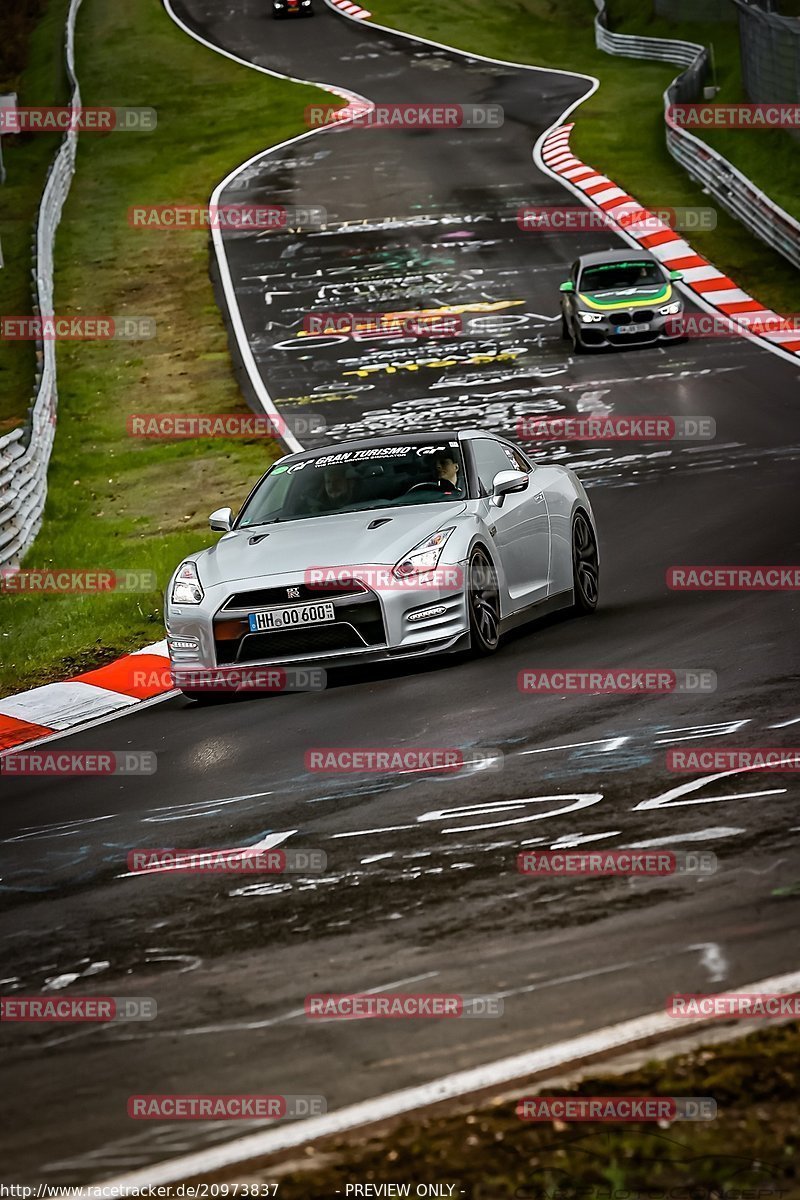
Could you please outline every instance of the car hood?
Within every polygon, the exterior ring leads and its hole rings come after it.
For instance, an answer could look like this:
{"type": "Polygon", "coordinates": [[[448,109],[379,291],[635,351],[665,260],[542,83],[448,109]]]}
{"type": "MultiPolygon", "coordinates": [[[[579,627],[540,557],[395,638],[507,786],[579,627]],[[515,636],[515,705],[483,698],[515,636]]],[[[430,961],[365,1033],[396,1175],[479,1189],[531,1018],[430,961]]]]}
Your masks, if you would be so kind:
{"type": "Polygon", "coordinates": [[[215,546],[195,556],[202,584],[209,586],[258,577],[301,573],[312,567],[376,565],[393,565],[415,545],[441,528],[451,524],[466,510],[466,503],[445,502],[422,506],[375,509],[245,528],[225,534],[215,546]],[[368,528],[376,522],[384,522],[376,527],[368,528]]]}
{"type": "Polygon", "coordinates": [[[594,292],[580,292],[577,299],[595,312],[622,307],[631,308],[664,304],[670,301],[672,293],[672,286],[666,282],[662,285],[594,292]]]}

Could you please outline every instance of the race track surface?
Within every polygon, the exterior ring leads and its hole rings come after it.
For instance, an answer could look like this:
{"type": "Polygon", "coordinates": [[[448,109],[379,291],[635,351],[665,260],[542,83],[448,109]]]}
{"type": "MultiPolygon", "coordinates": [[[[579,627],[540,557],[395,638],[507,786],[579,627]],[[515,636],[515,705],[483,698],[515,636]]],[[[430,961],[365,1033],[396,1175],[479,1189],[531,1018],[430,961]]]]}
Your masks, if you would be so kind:
{"type": "MultiPolygon", "coordinates": [[[[134,1124],[125,1113],[130,1093],[315,1093],[332,1108],[662,1008],[669,993],[719,990],[796,968],[800,865],[797,774],[754,772],[704,782],[666,770],[665,751],[675,745],[793,746],[800,734],[796,697],[798,604],[795,593],[676,593],[666,588],[665,571],[674,564],[789,564],[798,562],[798,367],[741,339],[693,340],[682,346],[574,358],[558,335],[558,286],[576,254],[616,244],[609,232],[525,233],[516,224],[520,205],[575,202],[531,160],[533,143],[589,83],[563,74],[501,67],[389,36],[321,9],[311,22],[274,22],[254,0],[184,0],[175,13],[197,33],[228,51],[278,72],[351,89],[373,100],[502,104],[503,128],[490,131],[330,130],[268,155],[233,180],[222,200],[325,207],[325,229],[227,236],[225,247],[246,332],[267,388],[285,417],[323,417],[322,444],[345,434],[463,424],[513,433],[522,415],[618,413],[713,417],[714,442],[553,445],[535,452],[575,467],[589,489],[602,537],[601,608],[591,618],[552,617],[510,637],[495,658],[338,673],[326,692],[242,700],[206,709],[175,699],[59,741],[59,746],[157,751],[156,776],[74,781],[42,778],[4,782],[1,813],[3,993],[73,994],[155,996],[159,1019],[134,1026],[5,1026],[6,1087],[16,1101],[0,1132],[0,1150],[10,1180],[85,1183],[238,1135],[246,1126],[221,1123],[134,1124]],[[474,340],[313,343],[297,336],[307,312],[481,305],[517,319],[474,340]],[[709,878],[535,880],[516,873],[516,853],[529,846],[628,847],[647,844],[715,852],[720,870],[709,878]],[[238,847],[268,838],[285,847],[319,847],[329,858],[324,875],[278,877],[127,876],[126,853],[140,846],[238,847]],[[306,993],[383,989],[502,994],[505,1014],[496,1020],[309,1022],[302,1013],[306,993]],[[703,667],[717,672],[717,692],[641,696],[520,694],[516,675],[525,667],[703,667]],[[457,775],[318,776],[304,770],[307,748],[349,746],[452,746],[501,754],[502,770],[469,769],[457,775]]],[[[208,497],[211,509],[241,497],[208,497]]]]}

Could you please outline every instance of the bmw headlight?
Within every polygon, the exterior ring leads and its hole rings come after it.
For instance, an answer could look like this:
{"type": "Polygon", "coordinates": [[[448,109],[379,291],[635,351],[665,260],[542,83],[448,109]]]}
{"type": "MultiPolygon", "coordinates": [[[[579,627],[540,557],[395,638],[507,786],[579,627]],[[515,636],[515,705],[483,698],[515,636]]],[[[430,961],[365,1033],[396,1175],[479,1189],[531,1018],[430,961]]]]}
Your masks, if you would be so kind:
{"type": "Polygon", "coordinates": [[[437,532],[415,546],[394,565],[393,574],[400,579],[433,570],[437,566],[444,547],[449,537],[455,531],[453,527],[437,532]]]}
{"type": "Polygon", "coordinates": [[[678,313],[682,310],[682,301],[678,300],[664,306],[659,309],[660,315],[674,315],[678,313]]]}
{"type": "Polygon", "coordinates": [[[578,315],[581,321],[586,324],[594,322],[598,322],[603,319],[603,315],[600,313],[596,313],[578,310],[578,315]]]}
{"type": "Polygon", "coordinates": [[[181,605],[196,605],[201,603],[205,597],[199,578],[195,562],[187,561],[180,566],[176,575],[171,594],[171,603],[181,605]]]}

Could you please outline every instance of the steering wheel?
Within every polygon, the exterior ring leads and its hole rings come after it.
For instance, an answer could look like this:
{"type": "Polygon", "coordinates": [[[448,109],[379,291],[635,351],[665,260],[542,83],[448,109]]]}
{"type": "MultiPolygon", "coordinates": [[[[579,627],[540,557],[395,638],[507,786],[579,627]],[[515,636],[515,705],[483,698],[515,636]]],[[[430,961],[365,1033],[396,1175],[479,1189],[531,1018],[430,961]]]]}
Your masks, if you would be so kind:
{"type": "Polygon", "coordinates": [[[431,481],[424,481],[416,484],[407,489],[406,495],[418,490],[439,490],[437,482],[431,481]]]}

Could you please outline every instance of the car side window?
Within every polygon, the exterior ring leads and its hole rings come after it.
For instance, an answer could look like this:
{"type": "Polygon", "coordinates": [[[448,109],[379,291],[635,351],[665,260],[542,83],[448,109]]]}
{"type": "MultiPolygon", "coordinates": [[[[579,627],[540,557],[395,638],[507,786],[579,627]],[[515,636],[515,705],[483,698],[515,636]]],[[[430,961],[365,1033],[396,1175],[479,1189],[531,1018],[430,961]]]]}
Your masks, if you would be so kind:
{"type": "Polygon", "coordinates": [[[484,497],[492,494],[492,482],[497,472],[516,469],[514,461],[501,443],[492,439],[478,438],[471,442],[479,485],[480,495],[484,497]]]}
{"type": "Polygon", "coordinates": [[[517,448],[510,445],[504,444],[503,449],[510,459],[510,463],[512,468],[529,474],[532,469],[531,465],[517,448]]]}
{"type": "Polygon", "coordinates": [[[578,276],[579,270],[579,260],[576,260],[573,264],[571,270],[571,278],[574,283],[577,283],[578,276]]]}

